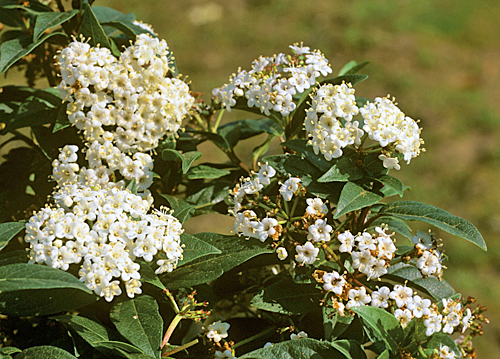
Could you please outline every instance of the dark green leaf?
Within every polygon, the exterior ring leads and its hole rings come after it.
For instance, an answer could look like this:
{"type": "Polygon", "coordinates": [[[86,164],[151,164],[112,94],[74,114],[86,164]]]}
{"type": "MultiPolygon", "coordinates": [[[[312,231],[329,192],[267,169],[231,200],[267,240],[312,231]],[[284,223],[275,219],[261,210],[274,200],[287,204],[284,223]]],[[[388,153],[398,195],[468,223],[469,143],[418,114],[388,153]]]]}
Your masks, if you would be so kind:
{"type": "Polygon", "coordinates": [[[222,169],[215,168],[207,165],[199,165],[191,168],[186,174],[186,178],[190,180],[197,179],[214,179],[222,177],[230,174],[230,171],[222,169]]]}
{"type": "Polygon", "coordinates": [[[91,8],[87,3],[83,8],[84,10],[84,15],[80,26],[79,33],[80,34],[89,39],[88,42],[91,46],[96,47],[99,45],[107,48],[111,50],[112,46],[102,27],[99,22],[91,8]]]}
{"type": "Polygon", "coordinates": [[[334,359],[345,359],[344,355],[337,351],[329,342],[321,341],[309,338],[303,338],[301,339],[284,341],[284,342],[274,344],[269,347],[255,350],[240,357],[242,359],[319,359],[323,358],[334,359]]]}
{"type": "Polygon", "coordinates": [[[77,309],[93,302],[99,298],[74,276],[61,270],[42,265],[18,263],[0,267],[0,312],[4,314],[18,316],[41,315],[45,315],[68,310],[77,309]]]}
{"type": "Polygon", "coordinates": [[[412,265],[400,262],[388,267],[388,273],[385,275],[389,278],[397,279],[401,282],[408,280],[424,290],[437,300],[450,297],[456,293],[451,286],[445,281],[432,276],[424,278],[418,269],[412,265]]]}
{"type": "Polygon", "coordinates": [[[119,332],[121,334],[134,345],[140,349],[146,354],[160,359],[160,347],[162,339],[163,327],[163,321],[159,313],[159,308],[155,299],[147,295],[143,295],[136,298],[127,300],[116,304],[112,309],[110,313],[110,317],[113,323],[119,332]]]}
{"type": "Polygon", "coordinates": [[[72,125],[70,121],[69,122],[67,114],[66,112],[68,103],[64,102],[59,109],[53,129],[53,133],[57,132],[72,125]]]}
{"type": "Polygon", "coordinates": [[[419,202],[411,201],[400,201],[390,203],[382,207],[379,213],[391,215],[409,221],[419,221],[431,224],[447,232],[465,239],[475,244],[484,250],[487,250],[487,247],[482,236],[477,229],[471,222],[451,214],[443,209],[419,202]]]}
{"type": "Polygon", "coordinates": [[[223,254],[210,255],[204,256],[193,261],[178,268],[171,273],[164,274],[160,278],[167,288],[174,289],[192,286],[208,282],[217,278],[227,271],[258,255],[268,253],[273,253],[273,250],[269,248],[264,244],[257,240],[246,240],[238,236],[229,236],[213,233],[199,233],[194,235],[201,240],[219,249],[223,254]]]}
{"type": "Polygon", "coordinates": [[[61,315],[50,318],[59,322],[72,332],[80,337],[93,347],[97,347],[99,342],[104,342],[119,338],[119,334],[114,330],[85,317],[74,315],[61,315]]]}
{"type": "Polygon", "coordinates": [[[184,131],[187,133],[192,133],[199,136],[205,140],[207,139],[211,141],[215,144],[220,148],[224,150],[229,150],[232,148],[231,147],[227,140],[222,136],[216,133],[205,131],[199,131],[187,129],[184,131]]]}
{"type": "Polygon", "coordinates": [[[133,22],[136,18],[134,14],[132,13],[125,14],[117,10],[104,6],[94,6],[92,8],[95,15],[99,22],[103,23],[107,22],[116,21],[129,22],[133,22]]]}
{"type": "Polygon", "coordinates": [[[64,350],[60,348],[52,346],[34,346],[36,347],[31,347],[24,350],[19,354],[14,357],[17,359],[45,359],[49,358],[60,359],[76,359],[76,357],[64,350]]]}
{"type": "Polygon", "coordinates": [[[379,153],[370,153],[364,158],[363,165],[368,174],[375,177],[379,177],[380,175],[387,174],[389,170],[383,166],[383,162],[378,158],[379,153]]]}
{"type": "Polygon", "coordinates": [[[322,309],[323,315],[323,324],[325,332],[325,339],[331,341],[342,335],[352,322],[354,318],[353,316],[343,316],[338,313],[337,310],[331,307],[324,306],[322,309]]]}
{"type": "Polygon", "coordinates": [[[373,179],[383,184],[384,186],[389,188],[393,190],[401,197],[403,197],[404,191],[404,186],[402,182],[397,178],[389,175],[381,175],[381,176],[374,178],[373,179]]]}
{"type": "Polygon", "coordinates": [[[169,202],[170,206],[174,211],[172,215],[178,219],[182,223],[183,223],[190,218],[195,209],[195,207],[180,198],[168,195],[161,194],[161,196],[169,202]]]}
{"type": "Polygon", "coordinates": [[[28,263],[29,259],[28,254],[28,252],[24,250],[16,250],[14,251],[9,251],[4,253],[0,253],[0,266],[5,266],[11,264],[24,263],[28,263]]]}
{"type": "Polygon", "coordinates": [[[0,354],[10,355],[22,352],[23,351],[15,347],[9,346],[4,347],[0,348],[0,354]]]}
{"type": "Polygon", "coordinates": [[[59,35],[67,36],[63,33],[59,32],[52,32],[54,33],[47,34],[42,37],[33,43],[32,39],[32,35],[27,35],[21,36],[15,39],[7,41],[2,44],[0,48],[0,74],[5,72],[13,65],[19,60],[33,51],[34,49],[45,41],[54,36],[61,36],[59,35]]]}
{"type": "Polygon", "coordinates": [[[335,182],[342,182],[355,181],[361,179],[363,176],[363,172],[350,157],[340,157],[327,172],[318,179],[318,182],[322,183],[335,182]]]}
{"type": "MultiPolygon", "coordinates": [[[[355,96],[356,102],[356,106],[358,106],[360,108],[364,107],[367,103],[371,102],[373,102],[368,99],[364,97],[360,96],[355,96]]],[[[360,127],[362,127],[361,124],[360,127]]]]}
{"type": "Polygon", "coordinates": [[[334,214],[334,218],[338,218],[343,215],[355,210],[363,208],[374,204],[381,200],[383,197],[365,189],[352,182],[347,182],[342,190],[337,206],[337,208],[334,214]]]}
{"type": "Polygon", "coordinates": [[[183,252],[183,258],[178,263],[178,267],[182,265],[186,264],[196,259],[207,255],[214,254],[219,254],[223,253],[220,250],[213,246],[192,235],[185,233],[181,234],[181,244],[184,245],[183,252]]]}
{"type": "Polygon", "coordinates": [[[141,267],[140,270],[141,277],[141,281],[148,283],[162,290],[166,289],[164,285],[163,285],[156,274],[152,268],[151,268],[149,263],[143,260],[140,260],[139,263],[141,267]]]}
{"type": "Polygon", "coordinates": [[[296,139],[281,143],[281,145],[290,149],[296,152],[320,170],[322,171],[326,171],[331,168],[331,163],[327,161],[321,156],[316,155],[313,151],[313,147],[307,144],[307,140],[296,139]]]}
{"type": "Polygon", "coordinates": [[[366,326],[370,328],[377,339],[384,342],[386,344],[386,348],[390,350],[393,354],[397,353],[404,339],[404,332],[398,320],[395,316],[381,308],[366,306],[356,307],[351,309],[362,318],[366,326]]]}
{"type": "Polygon", "coordinates": [[[284,136],[284,131],[280,124],[273,120],[268,118],[263,118],[259,119],[248,119],[244,120],[247,127],[259,133],[264,132],[276,136],[284,136]]]}
{"type": "Polygon", "coordinates": [[[0,250],[2,250],[9,243],[11,239],[17,235],[26,225],[25,222],[9,222],[5,223],[1,223],[0,226],[0,250]]]}
{"type": "Polygon", "coordinates": [[[193,162],[200,158],[202,156],[201,152],[193,151],[189,152],[187,152],[182,154],[182,170],[184,174],[186,174],[191,166],[193,162]]]}
{"type": "Polygon", "coordinates": [[[102,27],[103,26],[109,26],[119,30],[132,39],[135,40],[136,36],[143,33],[152,34],[151,32],[139,26],[135,25],[132,23],[127,23],[120,21],[110,21],[108,22],[101,22],[102,27]]]}
{"type": "Polygon", "coordinates": [[[180,162],[182,163],[184,159],[182,154],[174,149],[166,148],[168,149],[164,149],[161,154],[163,160],[166,161],[171,161],[180,162]]]}
{"type": "Polygon", "coordinates": [[[341,340],[332,341],[331,345],[340,352],[348,359],[366,359],[366,354],[362,347],[360,343],[355,340],[350,340],[345,339],[341,340]]]}
{"type": "Polygon", "coordinates": [[[74,17],[79,11],[77,10],[70,10],[66,12],[48,12],[42,13],[37,16],[33,32],[33,39],[34,41],[38,40],[41,35],[47,30],[60,25],[74,17]]]}
{"type": "Polygon", "coordinates": [[[137,354],[141,358],[155,358],[145,354],[137,347],[124,342],[118,341],[100,341],[94,343],[96,349],[107,355],[107,357],[113,355],[119,355],[125,358],[134,358],[137,354]]]}
{"type": "Polygon", "coordinates": [[[461,354],[454,340],[448,335],[444,333],[440,332],[433,334],[429,339],[425,346],[428,349],[440,349],[440,346],[444,345],[448,346],[450,350],[454,352],[457,358],[460,358],[461,354]]]}
{"type": "Polygon", "coordinates": [[[33,127],[49,123],[54,123],[58,115],[59,109],[48,102],[38,97],[30,96],[24,102],[23,101],[14,115],[13,113],[8,122],[6,122],[6,126],[2,133],[10,132],[17,129],[25,127],[33,127]]]}
{"type": "Polygon", "coordinates": [[[316,289],[315,285],[299,284],[294,283],[291,278],[287,277],[272,284],[264,289],[252,299],[252,305],[258,309],[285,314],[304,314],[313,310],[317,304],[320,297],[320,292],[316,289]]]}

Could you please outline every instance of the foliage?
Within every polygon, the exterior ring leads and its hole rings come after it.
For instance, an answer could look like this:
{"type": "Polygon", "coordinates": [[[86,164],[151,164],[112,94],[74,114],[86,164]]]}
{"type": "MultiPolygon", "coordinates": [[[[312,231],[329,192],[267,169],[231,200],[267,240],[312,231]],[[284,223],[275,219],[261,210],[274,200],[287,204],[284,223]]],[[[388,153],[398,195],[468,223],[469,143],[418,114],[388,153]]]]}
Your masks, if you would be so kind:
{"type": "Polygon", "coordinates": [[[18,67],[25,73],[29,86],[6,86],[0,94],[2,133],[27,145],[10,151],[2,167],[13,175],[1,178],[0,271],[0,313],[7,315],[1,327],[14,328],[22,319],[47,331],[35,342],[2,331],[1,357],[56,357],[195,358],[211,356],[225,358],[365,358],[368,350],[383,358],[474,357],[471,339],[482,332],[483,307],[472,308],[473,299],[462,299],[442,277],[446,257],[432,232],[413,231],[406,222],[421,221],[486,249],[485,241],[473,224],[442,209],[419,202],[394,200],[393,196],[403,197],[407,187],[390,173],[421,154],[421,128],[389,98],[368,99],[355,95],[354,85],[369,78],[360,72],[368,63],[348,62],[335,77],[324,54],[300,44],[290,46],[292,52],[254,60],[251,71],[242,70],[214,92],[211,103],[205,103],[178,75],[177,64],[165,41],[157,38],[151,26],[136,21],[134,15],[74,0],[69,10],[59,1],[49,6],[35,0],[22,3],[7,0],[0,3],[0,17],[6,24],[0,49],[0,74],[18,67]],[[211,212],[234,217],[233,236],[216,233],[183,234],[182,222],[211,212]],[[233,149],[238,143],[265,133],[265,141],[254,148],[252,164],[243,163],[233,149]],[[199,145],[209,140],[228,158],[225,163],[205,163],[199,145]],[[264,117],[223,123],[222,118],[234,109],[264,117]],[[37,90],[34,85],[37,79],[47,79],[51,87],[37,90]],[[270,153],[271,143],[279,140],[283,153],[270,153]],[[455,343],[449,335],[458,330],[467,335],[455,343]],[[15,240],[24,229],[25,246],[15,240]],[[28,247],[29,259],[19,250],[28,247]]]}

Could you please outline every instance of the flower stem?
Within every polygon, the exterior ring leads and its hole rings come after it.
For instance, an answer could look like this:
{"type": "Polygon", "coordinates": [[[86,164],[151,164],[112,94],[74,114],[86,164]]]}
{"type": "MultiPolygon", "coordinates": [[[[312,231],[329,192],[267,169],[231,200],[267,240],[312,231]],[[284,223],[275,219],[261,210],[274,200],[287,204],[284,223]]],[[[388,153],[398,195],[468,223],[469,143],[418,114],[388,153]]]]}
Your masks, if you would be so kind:
{"type": "Polygon", "coordinates": [[[161,357],[166,357],[174,354],[194,345],[198,343],[199,341],[200,340],[196,339],[183,345],[175,348],[162,354],[161,357]]]}
{"type": "Polygon", "coordinates": [[[220,111],[215,124],[214,125],[212,130],[214,133],[216,132],[219,125],[221,121],[223,115],[225,111],[225,109],[223,109],[220,111]]]}
{"type": "Polygon", "coordinates": [[[242,346],[246,344],[262,337],[264,337],[276,331],[277,328],[275,327],[270,327],[259,333],[241,341],[240,341],[233,346],[234,349],[238,347],[242,346]]]}
{"type": "Polygon", "coordinates": [[[176,327],[183,318],[183,315],[181,314],[176,314],[176,315],[170,324],[165,335],[161,344],[161,348],[163,348],[168,342],[172,334],[176,327]]]}

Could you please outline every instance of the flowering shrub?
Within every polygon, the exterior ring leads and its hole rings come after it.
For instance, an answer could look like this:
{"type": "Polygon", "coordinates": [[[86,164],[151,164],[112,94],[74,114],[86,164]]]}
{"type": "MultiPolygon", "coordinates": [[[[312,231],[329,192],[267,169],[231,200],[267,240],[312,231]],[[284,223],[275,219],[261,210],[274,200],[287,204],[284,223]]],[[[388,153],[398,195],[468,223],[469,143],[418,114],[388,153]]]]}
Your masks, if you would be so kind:
{"type": "Polygon", "coordinates": [[[0,357],[80,358],[367,358],[368,351],[380,358],[476,358],[471,339],[482,332],[484,306],[474,306],[475,299],[457,294],[444,278],[448,235],[459,236],[486,250],[482,236],[473,224],[444,210],[421,202],[397,200],[408,187],[388,172],[400,170],[400,160],[409,163],[423,152],[419,122],[405,115],[390,96],[367,99],[356,95],[354,86],[369,76],[357,73],[367,64],[348,63],[334,77],[332,67],[321,51],[299,44],[289,45],[289,53],[255,59],[250,70],[240,70],[214,91],[208,104],[179,76],[172,52],[149,25],[136,21],[134,16],[103,7],[92,7],[87,3],[70,10],[33,1],[22,3],[6,1],[0,5],[1,14],[15,15],[10,25],[23,30],[6,30],[1,47],[0,74],[17,67],[23,70],[30,86],[5,86],[0,94],[2,134],[25,142],[24,150],[12,149],[5,160],[26,164],[25,177],[13,180],[5,196],[0,233],[0,308],[2,325],[0,357]],[[209,212],[231,217],[234,222],[231,235],[210,232],[189,234],[183,230],[184,221],[209,212]],[[238,143],[264,133],[268,138],[254,149],[252,164],[243,163],[233,150],[238,143]],[[201,163],[198,145],[209,140],[228,157],[226,163],[201,163]],[[222,122],[224,114],[237,109],[265,117],[222,122]],[[414,231],[406,222],[420,221],[444,232],[444,242],[431,231],[414,231]],[[41,77],[49,81],[50,88],[36,90],[33,84],[41,77]],[[268,153],[273,140],[281,145],[281,153],[268,153]],[[25,127],[31,138],[19,131],[25,127]]]}

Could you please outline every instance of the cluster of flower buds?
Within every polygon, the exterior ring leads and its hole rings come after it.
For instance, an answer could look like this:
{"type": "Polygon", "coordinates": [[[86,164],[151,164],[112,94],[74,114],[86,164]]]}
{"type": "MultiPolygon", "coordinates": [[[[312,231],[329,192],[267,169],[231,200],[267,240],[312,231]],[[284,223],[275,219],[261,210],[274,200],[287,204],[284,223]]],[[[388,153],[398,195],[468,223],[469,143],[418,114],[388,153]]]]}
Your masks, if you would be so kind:
{"type": "Polygon", "coordinates": [[[221,107],[230,111],[231,107],[235,106],[238,98],[246,98],[248,108],[256,107],[268,117],[272,111],[286,117],[297,108],[293,100],[294,95],[299,94],[316,85],[318,77],[327,75],[332,72],[327,60],[320,51],[316,50],[311,51],[309,47],[296,44],[290,46],[294,53],[289,55],[281,53],[270,57],[261,57],[253,61],[251,71],[242,70],[232,76],[227,84],[213,90],[213,95],[216,100],[221,103],[221,107]]]}
{"type": "Polygon", "coordinates": [[[151,215],[147,213],[150,208],[150,203],[127,190],[120,190],[116,188],[100,189],[74,184],[61,187],[53,196],[56,206],[46,206],[32,216],[26,224],[25,241],[30,244],[30,261],[44,264],[67,271],[72,264],[80,265],[79,273],[80,279],[87,287],[108,301],[121,294],[120,278],[129,297],[141,292],[140,265],[136,260],[141,258],[149,262],[155,258],[162,258],[157,261],[158,268],[155,272],[160,273],[174,269],[183,252],[180,242],[180,235],[183,231],[180,222],[169,214],[156,210],[151,215]]]}

